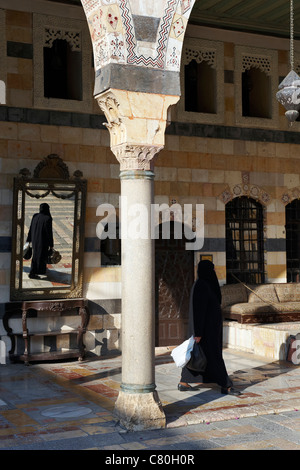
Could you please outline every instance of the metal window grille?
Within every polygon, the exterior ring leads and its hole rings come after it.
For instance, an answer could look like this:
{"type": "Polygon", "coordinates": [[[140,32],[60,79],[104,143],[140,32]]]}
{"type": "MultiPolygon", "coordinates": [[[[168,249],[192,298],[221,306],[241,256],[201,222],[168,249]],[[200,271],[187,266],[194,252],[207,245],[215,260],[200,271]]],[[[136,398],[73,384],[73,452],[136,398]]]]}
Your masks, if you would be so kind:
{"type": "Polygon", "coordinates": [[[263,209],[261,204],[247,197],[241,197],[231,200],[226,206],[226,261],[227,283],[229,284],[238,282],[234,276],[236,276],[240,281],[251,284],[261,284],[265,282],[264,269],[263,230],[263,209]]]}
{"type": "Polygon", "coordinates": [[[300,278],[300,200],[296,199],[286,206],[286,248],[287,270],[287,282],[299,282],[300,278]]]}

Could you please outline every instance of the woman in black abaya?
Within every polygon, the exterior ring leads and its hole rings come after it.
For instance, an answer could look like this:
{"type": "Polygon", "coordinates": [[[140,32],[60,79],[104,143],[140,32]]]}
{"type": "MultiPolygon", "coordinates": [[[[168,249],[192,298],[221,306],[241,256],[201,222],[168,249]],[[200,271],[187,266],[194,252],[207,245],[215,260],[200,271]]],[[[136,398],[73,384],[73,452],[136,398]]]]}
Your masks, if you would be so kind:
{"type": "Polygon", "coordinates": [[[50,213],[50,206],[46,203],[42,203],[40,206],[40,212],[33,215],[27,239],[27,242],[32,243],[32,247],[33,253],[29,278],[38,278],[38,274],[46,274],[46,267],[49,249],[53,247],[54,243],[53,242],[52,217],[50,213]]]}
{"type": "Polygon", "coordinates": [[[198,278],[192,289],[190,302],[189,327],[189,336],[193,335],[197,343],[201,341],[201,345],[207,359],[207,366],[205,372],[201,375],[196,372],[190,370],[186,367],[183,368],[180,382],[177,387],[181,391],[192,389],[190,383],[194,384],[207,383],[215,383],[219,385],[223,394],[239,395],[240,392],[232,388],[232,382],[228,375],[222,353],[222,345],[223,327],[221,305],[221,292],[216,274],[214,268],[214,264],[208,260],[203,260],[198,265],[198,278]]]}

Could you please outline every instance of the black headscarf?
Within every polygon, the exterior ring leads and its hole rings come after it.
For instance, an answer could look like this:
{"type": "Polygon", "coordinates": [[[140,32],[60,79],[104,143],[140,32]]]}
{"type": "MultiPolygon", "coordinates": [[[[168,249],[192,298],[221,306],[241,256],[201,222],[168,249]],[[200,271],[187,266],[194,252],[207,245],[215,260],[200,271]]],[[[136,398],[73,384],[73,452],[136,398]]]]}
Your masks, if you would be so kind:
{"type": "Polygon", "coordinates": [[[43,203],[41,204],[40,205],[40,213],[51,216],[50,211],[50,207],[47,203],[43,203]]]}
{"type": "Polygon", "coordinates": [[[198,275],[198,278],[207,282],[217,297],[220,304],[221,304],[221,291],[218,280],[217,276],[214,269],[214,265],[211,261],[207,260],[203,260],[199,262],[197,271],[198,275]]]}

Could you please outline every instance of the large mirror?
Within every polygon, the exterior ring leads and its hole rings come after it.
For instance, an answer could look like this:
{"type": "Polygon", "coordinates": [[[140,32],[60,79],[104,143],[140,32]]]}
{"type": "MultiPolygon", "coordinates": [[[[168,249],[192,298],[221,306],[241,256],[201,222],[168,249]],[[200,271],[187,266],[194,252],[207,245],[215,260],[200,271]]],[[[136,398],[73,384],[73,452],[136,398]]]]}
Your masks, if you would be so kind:
{"type": "MultiPolygon", "coordinates": [[[[82,179],[82,174],[77,170],[70,179],[67,167],[58,155],[49,155],[37,166],[32,177],[27,169],[21,170],[20,174],[14,181],[13,224],[12,252],[11,287],[11,300],[59,299],[64,298],[82,298],[83,280],[84,227],[86,196],[86,180],[82,179]],[[40,267],[36,268],[38,248],[36,240],[34,252],[34,241],[32,236],[34,232],[36,239],[40,231],[31,229],[40,215],[43,214],[43,227],[47,224],[47,233],[51,233],[54,250],[59,253],[58,260],[46,258],[41,268],[41,260],[37,259],[40,267]],[[23,258],[24,247],[29,240],[33,248],[33,253],[31,258],[27,260],[23,258]]],[[[52,243],[47,241],[46,245],[52,243]]]]}

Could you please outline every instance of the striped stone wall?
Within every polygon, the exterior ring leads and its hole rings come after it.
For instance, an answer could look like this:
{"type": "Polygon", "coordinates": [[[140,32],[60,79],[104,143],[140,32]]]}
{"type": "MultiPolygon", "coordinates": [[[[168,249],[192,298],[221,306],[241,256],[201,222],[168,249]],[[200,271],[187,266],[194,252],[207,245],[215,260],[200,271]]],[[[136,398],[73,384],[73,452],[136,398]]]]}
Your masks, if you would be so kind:
{"type": "MultiPolygon", "coordinates": [[[[285,204],[300,194],[299,137],[300,123],[289,129],[284,116],[284,110],[278,105],[274,111],[275,118],[265,126],[261,123],[236,119],[237,103],[235,76],[236,44],[249,46],[249,35],[228,32],[229,38],[205,28],[191,32],[200,39],[217,40],[224,36],[223,59],[224,66],[223,83],[224,116],[217,123],[207,122],[199,116],[196,122],[187,121],[181,113],[180,102],[173,110],[172,122],[167,129],[165,149],[160,152],[155,165],[155,202],[187,204],[205,204],[205,237],[203,249],[195,254],[195,267],[201,254],[211,254],[221,283],[226,282],[225,235],[225,204],[229,199],[243,195],[256,198],[264,205],[265,266],[267,282],[286,282],[285,235],[285,204]]],[[[0,48],[6,66],[0,68],[0,79],[6,82],[6,104],[0,106],[0,301],[3,315],[3,304],[9,301],[9,289],[12,230],[12,197],[13,179],[24,166],[32,172],[39,162],[51,153],[58,154],[67,165],[71,174],[80,169],[88,182],[84,263],[84,294],[90,301],[91,320],[86,342],[89,350],[97,352],[120,349],[119,332],[121,324],[121,266],[101,266],[100,242],[96,235],[96,228],[99,218],[95,213],[99,204],[107,202],[117,207],[120,192],[119,165],[111,151],[108,130],[103,126],[104,118],[96,103],[86,104],[82,113],[76,109],[56,109],[52,107],[36,108],[34,98],[34,68],[33,15],[29,12],[0,10],[0,23],[5,25],[5,35],[0,34],[0,48]]],[[[270,49],[276,49],[276,84],[288,72],[287,44],[283,40],[281,50],[276,39],[268,38],[265,45],[270,49]]]]}

